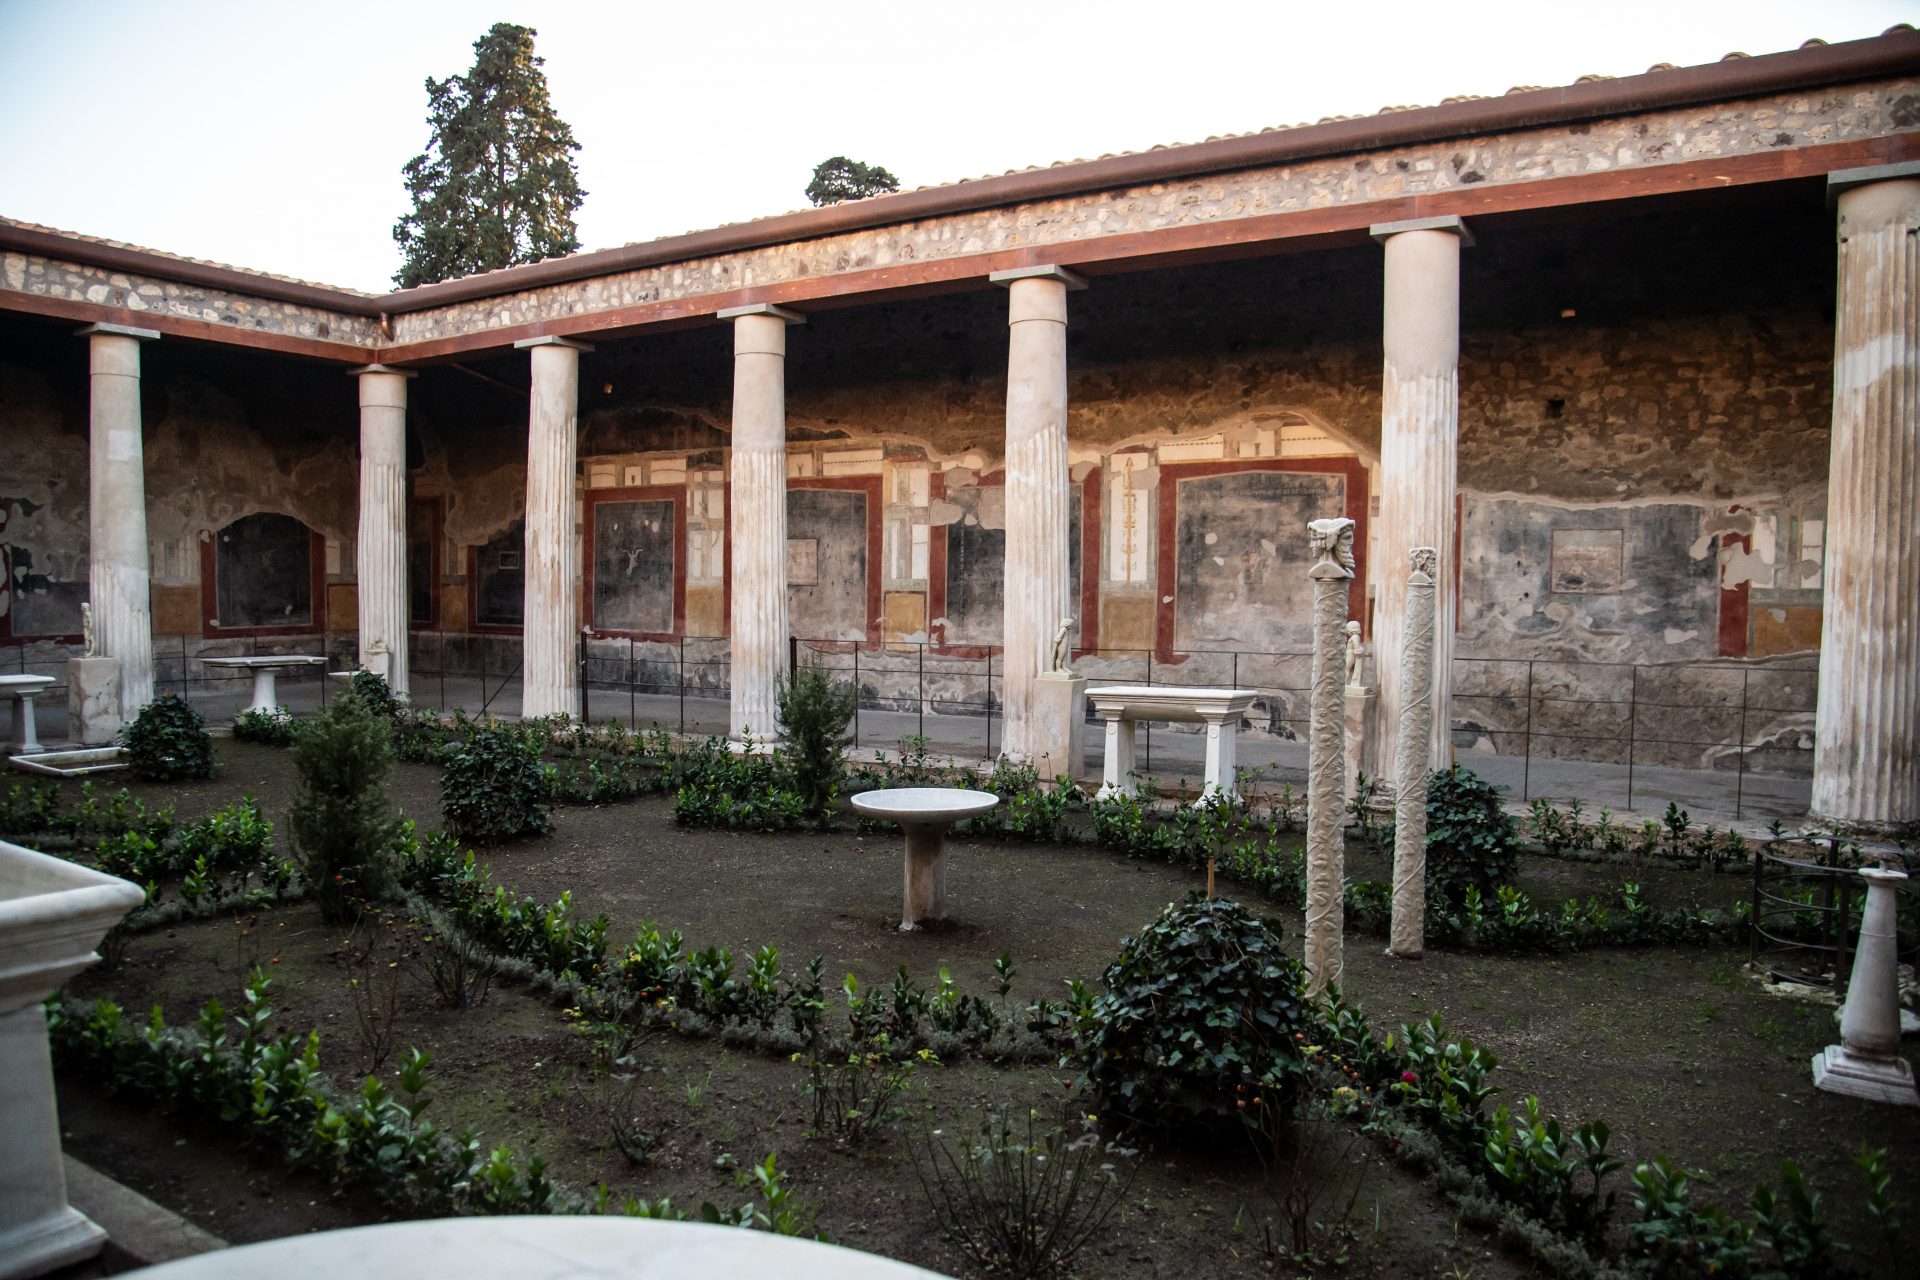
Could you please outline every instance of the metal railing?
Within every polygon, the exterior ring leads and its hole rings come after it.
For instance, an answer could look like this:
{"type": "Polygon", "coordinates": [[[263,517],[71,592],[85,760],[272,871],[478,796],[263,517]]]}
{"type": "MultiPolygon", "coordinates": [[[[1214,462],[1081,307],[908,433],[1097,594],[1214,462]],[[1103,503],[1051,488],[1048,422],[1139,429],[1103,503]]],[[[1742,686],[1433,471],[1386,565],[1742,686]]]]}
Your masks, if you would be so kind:
{"type": "MultiPolygon", "coordinates": [[[[1867,891],[1852,861],[1841,857],[1847,843],[1841,836],[1827,836],[1768,841],[1754,860],[1749,963],[1773,980],[1832,989],[1836,997],[1845,997],[1867,891]],[[1778,851],[1787,843],[1809,845],[1812,857],[1792,857],[1778,851]],[[1825,852],[1819,851],[1818,839],[1826,840],[1825,852]]],[[[1900,962],[1910,964],[1920,957],[1920,893],[1909,880],[1896,886],[1896,944],[1900,962]]],[[[1878,851],[1895,860],[1901,855],[1889,848],[1878,851]]]]}

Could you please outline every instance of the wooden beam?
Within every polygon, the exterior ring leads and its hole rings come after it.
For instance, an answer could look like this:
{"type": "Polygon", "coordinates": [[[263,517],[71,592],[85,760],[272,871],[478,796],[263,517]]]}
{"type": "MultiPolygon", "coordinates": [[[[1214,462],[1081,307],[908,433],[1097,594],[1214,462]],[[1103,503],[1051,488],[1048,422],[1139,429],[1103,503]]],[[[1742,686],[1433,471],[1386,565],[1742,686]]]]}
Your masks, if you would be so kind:
{"type": "Polygon", "coordinates": [[[354,366],[378,362],[373,348],[167,315],[156,311],[142,311],[18,292],[0,291],[0,310],[92,324],[110,324],[154,330],[166,336],[248,348],[354,366]]]}

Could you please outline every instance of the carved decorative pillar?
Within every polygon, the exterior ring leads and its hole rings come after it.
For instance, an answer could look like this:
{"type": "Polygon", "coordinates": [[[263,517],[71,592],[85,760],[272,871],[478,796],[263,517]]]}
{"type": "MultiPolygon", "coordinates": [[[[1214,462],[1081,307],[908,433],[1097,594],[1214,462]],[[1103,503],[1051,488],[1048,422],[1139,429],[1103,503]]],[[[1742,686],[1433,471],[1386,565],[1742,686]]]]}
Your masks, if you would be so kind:
{"type": "Polygon", "coordinates": [[[1009,289],[1009,347],[1005,442],[1005,550],[1002,681],[1004,705],[1003,757],[1026,763],[1068,759],[1067,725],[1058,718],[1038,714],[1035,683],[1051,664],[1052,642],[1063,620],[1072,617],[1069,550],[1069,500],[1071,492],[1067,438],[1066,294],[1086,285],[1078,276],[1057,266],[1038,266],[991,273],[990,280],[1009,289]]]}
{"type": "Polygon", "coordinates": [[[82,329],[90,348],[89,599],[99,654],[119,661],[119,703],[122,719],[131,721],[154,697],[150,588],[140,391],[140,342],[159,339],[157,331],[102,324],[82,329]]]}
{"type": "Polygon", "coordinates": [[[1845,828],[1898,832],[1920,826],[1920,244],[1920,163],[1830,174],[1830,191],[1837,194],[1839,257],[1823,608],[1812,807],[1815,817],[1845,828]]]}
{"type": "Polygon", "coordinates": [[[409,608],[407,543],[406,382],[414,373],[376,364],[357,369],[361,452],[357,554],[358,648],[360,665],[384,676],[395,695],[405,700],[409,693],[409,608]]]}
{"type": "Polygon", "coordinates": [[[575,525],[579,357],[592,346],[564,338],[544,337],[517,341],[516,348],[529,349],[531,367],[525,519],[522,669],[522,717],[576,716],[579,709],[580,566],[578,537],[575,525]]]}
{"type": "Polygon", "coordinates": [[[731,638],[731,736],[738,741],[748,734],[758,743],[771,743],[777,736],[776,710],[779,689],[787,670],[789,635],[788,591],[786,577],[786,462],[784,376],[787,326],[805,322],[801,315],[768,303],[721,310],[718,318],[732,321],[735,352],[730,463],[732,563],[731,638]]]}
{"type": "Polygon", "coordinates": [[[1396,781],[1392,911],[1389,954],[1403,958],[1420,958],[1424,951],[1426,825],[1429,761],[1426,746],[1431,738],[1436,584],[1433,576],[1438,557],[1432,547],[1417,547],[1410,552],[1411,570],[1406,585],[1406,624],[1401,647],[1401,679],[1402,701],[1396,781]]]}
{"type": "Polygon", "coordinates": [[[1316,558],[1309,572],[1313,590],[1313,644],[1310,705],[1305,934],[1305,961],[1310,991],[1316,994],[1341,981],[1343,971],[1344,883],[1344,746],[1345,624],[1354,569],[1353,551],[1354,521],[1346,518],[1315,520],[1308,525],[1310,546],[1316,558]]]}
{"type": "Polygon", "coordinates": [[[1374,618],[1376,669],[1379,697],[1372,773],[1383,780],[1396,774],[1403,698],[1400,671],[1406,607],[1406,583],[1397,573],[1414,547],[1434,547],[1438,554],[1432,711],[1429,749],[1433,768],[1450,763],[1449,709],[1455,616],[1454,606],[1460,289],[1459,254],[1473,240],[1459,217],[1439,217],[1376,225],[1370,231],[1384,248],[1383,370],[1378,562],[1386,569],[1379,577],[1374,618]]]}

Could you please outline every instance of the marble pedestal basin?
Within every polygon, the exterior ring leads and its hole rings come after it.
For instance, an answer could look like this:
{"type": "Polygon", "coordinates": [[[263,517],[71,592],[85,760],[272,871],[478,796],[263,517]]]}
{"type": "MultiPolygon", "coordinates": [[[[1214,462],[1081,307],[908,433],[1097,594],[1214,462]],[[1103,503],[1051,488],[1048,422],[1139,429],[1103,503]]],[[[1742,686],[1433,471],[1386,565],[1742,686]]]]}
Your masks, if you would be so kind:
{"type": "Polygon", "coordinates": [[[905,834],[902,931],[916,930],[924,921],[945,919],[944,874],[944,836],[950,825],[988,811],[1000,802],[993,793],[958,788],[924,787],[869,791],[853,796],[851,802],[856,811],[873,818],[899,823],[905,834]]]}
{"type": "Polygon", "coordinates": [[[0,841],[0,1280],[40,1275],[96,1254],[104,1243],[104,1232],[67,1204],[46,1021],[40,1002],[63,982],[98,959],[93,948],[115,923],[144,901],[144,891],[126,881],[0,841]]]}
{"type": "Polygon", "coordinates": [[[320,656],[289,654],[230,657],[201,658],[202,665],[251,671],[253,678],[252,703],[242,712],[259,712],[271,714],[284,710],[277,701],[276,675],[278,671],[325,665],[326,659],[320,656]]]}

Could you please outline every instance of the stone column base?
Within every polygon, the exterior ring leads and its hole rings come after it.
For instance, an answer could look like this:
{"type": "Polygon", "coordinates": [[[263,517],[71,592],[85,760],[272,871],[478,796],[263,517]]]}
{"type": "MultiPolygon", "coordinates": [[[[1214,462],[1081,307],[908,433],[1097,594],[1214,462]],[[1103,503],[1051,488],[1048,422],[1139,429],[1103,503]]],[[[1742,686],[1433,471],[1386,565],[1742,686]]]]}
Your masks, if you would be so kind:
{"type": "Polygon", "coordinates": [[[1076,779],[1084,768],[1086,750],[1085,705],[1086,678],[1067,672],[1049,671],[1037,677],[1032,688],[1032,721],[1036,751],[1033,764],[1042,779],[1049,781],[1061,776],[1076,779]]]}
{"type": "Polygon", "coordinates": [[[69,685],[69,739],[82,746],[100,746],[112,743],[121,731],[123,722],[119,688],[121,667],[120,659],[103,656],[73,658],[68,661],[69,685]]]}
{"type": "Polygon", "coordinates": [[[103,1249],[107,1239],[106,1232],[75,1209],[64,1206],[42,1218],[0,1230],[0,1280],[41,1276],[97,1256],[103,1249]]]}
{"type": "Polygon", "coordinates": [[[1816,1088],[1845,1096],[1902,1106],[1920,1106],[1920,1097],[1911,1068],[1903,1059],[1881,1060],[1853,1054],[1842,1045],[1829,1045],[1811,1059],[1813,1079],[1816,1088]]]}
{"type": "MultiPolygon", "coordinates": [[[[1344,765],[1344,796],[1350,805],[1357,794],[1359,777],[1377,702],[1377,693],[1371,686],[1347,685],[1344,689],[1345,748],[1344,765]]],[[[1384,796],[1383,784],[1388,780],[1375,777],[1369,780],[1375,784],[1375,798],[1384,796]]]]}

